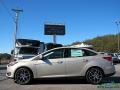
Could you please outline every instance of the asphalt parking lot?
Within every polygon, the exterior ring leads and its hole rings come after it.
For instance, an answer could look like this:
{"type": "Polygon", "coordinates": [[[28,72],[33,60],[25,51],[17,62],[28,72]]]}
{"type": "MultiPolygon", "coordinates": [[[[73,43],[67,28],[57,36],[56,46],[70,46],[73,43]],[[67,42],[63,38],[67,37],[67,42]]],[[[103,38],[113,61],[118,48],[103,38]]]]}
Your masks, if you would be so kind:
{"type": "Polygon", "coordinates": [[[30,85],[18,85],[13,82],[14,81],[5,77],[6,69],[5,70],[4,66],[0,66],[0,90],[120,90],[120,64],[116,64],[118,65],[115,65],[116,70],[116,74],[114,76],[107,78],[103,80],[102,84],[98,85],[93,85],[89,84],[83,79],[73,78],[75,79],[71,78],[73,79],[66,78],[68,79],[64,78],[66,79],[51,79],[47,80],[49,79],[43,80],[36,80],[30,85]]]}

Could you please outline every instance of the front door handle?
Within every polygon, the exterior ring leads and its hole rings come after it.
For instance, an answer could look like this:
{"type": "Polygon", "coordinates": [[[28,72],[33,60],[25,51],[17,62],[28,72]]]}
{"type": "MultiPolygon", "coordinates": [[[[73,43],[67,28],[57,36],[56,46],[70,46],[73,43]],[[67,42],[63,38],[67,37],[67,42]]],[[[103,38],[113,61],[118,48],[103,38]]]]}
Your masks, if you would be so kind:
{"type": "Polygon", "coordinates": [[[87,59],[83,59],[83,62],[88,62],[88,60],[87,59]]]}
{"type": "Polygon", "coordinates": [[[63,61],[59,61],[56,63],[61,64],[63,63],[63,61]]]}

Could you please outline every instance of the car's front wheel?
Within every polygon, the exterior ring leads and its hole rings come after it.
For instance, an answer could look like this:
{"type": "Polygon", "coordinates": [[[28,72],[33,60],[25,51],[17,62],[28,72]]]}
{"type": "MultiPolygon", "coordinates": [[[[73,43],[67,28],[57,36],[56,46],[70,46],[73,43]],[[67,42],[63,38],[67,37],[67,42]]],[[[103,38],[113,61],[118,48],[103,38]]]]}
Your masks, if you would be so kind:
{"type": "Polygon", "coordinates": [[[25,68],[20,68],[15,72],[14,79],[15,83],[23,85],[30,83],[32,79],[32,75],[29,69],[25,68]]]}
{"type": "Polygon", "coordinates": [[[87,82],[91,83],[92,84],[98,84],[102,81],[103,77],[103,71],[101,69],[97,68],[90,68],[86,73],[85,77],[86,77],[87,82]]]}

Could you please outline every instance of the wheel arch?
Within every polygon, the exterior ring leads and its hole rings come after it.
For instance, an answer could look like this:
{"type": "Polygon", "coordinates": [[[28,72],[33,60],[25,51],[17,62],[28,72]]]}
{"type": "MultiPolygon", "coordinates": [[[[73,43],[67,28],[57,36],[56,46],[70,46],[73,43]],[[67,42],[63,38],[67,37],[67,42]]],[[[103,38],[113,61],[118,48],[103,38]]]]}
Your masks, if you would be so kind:
{"type": "Polygon", "coordinates": [[[23,66],[19,67],[15,70],[14,75],[15,78],[15,74],[17,70],[21,68],[25,68],[29,70],[32,76],[33,79],[34,77],[34,75],[32,69],[26,66],[23,66]]]}

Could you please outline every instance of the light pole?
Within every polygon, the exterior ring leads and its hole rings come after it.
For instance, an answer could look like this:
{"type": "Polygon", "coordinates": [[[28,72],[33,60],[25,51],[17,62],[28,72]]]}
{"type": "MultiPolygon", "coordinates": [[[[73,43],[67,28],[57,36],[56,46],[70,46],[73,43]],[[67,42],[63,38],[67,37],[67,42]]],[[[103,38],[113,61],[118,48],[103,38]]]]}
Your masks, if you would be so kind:
{"type": "Polygon", "coordinates": [[[120,21],[117,21],[115,22],[117,26],[118,37],[117,35],[118,41],[118,52],[120,52],[120,39],[119,35],[120,33],[119,29],[120,21]]]}
{"type": "Polygon", "coordinates": [[[18,20],[20,12],[23,12],[23,10],[17,9],[12,9],[12,12],[13,10],[16,14],[14,24],[15,22],[15,26],[14,37],[14,57],[15,55],[16,42],[18,29],[18,20]]]}

